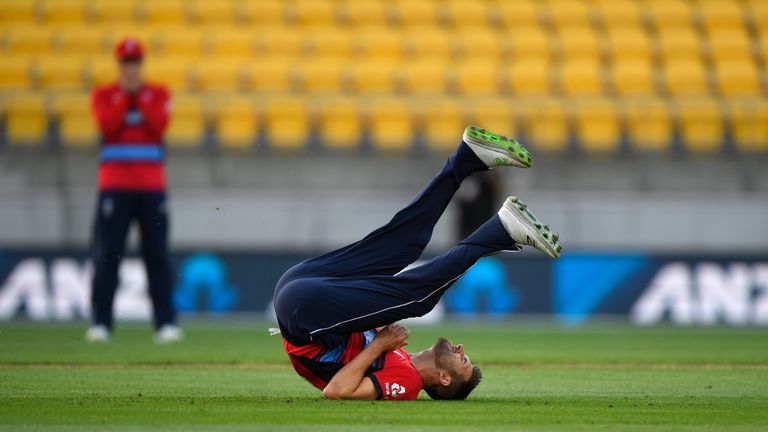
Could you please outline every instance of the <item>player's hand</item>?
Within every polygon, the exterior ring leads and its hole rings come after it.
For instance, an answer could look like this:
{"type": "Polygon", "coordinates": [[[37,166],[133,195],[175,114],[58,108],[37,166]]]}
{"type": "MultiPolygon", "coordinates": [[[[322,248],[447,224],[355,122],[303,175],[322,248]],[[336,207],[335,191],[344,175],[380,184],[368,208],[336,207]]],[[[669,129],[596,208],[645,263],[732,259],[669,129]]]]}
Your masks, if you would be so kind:
{"type": "Polygon", "coordinates": [[[410,331],[403,326],[398,324],[392,324],[382,329],[375,335],[374,342],[378,344],[382,351],[393,351],[407,345],[406,339],[410,336],[410,331]]]}

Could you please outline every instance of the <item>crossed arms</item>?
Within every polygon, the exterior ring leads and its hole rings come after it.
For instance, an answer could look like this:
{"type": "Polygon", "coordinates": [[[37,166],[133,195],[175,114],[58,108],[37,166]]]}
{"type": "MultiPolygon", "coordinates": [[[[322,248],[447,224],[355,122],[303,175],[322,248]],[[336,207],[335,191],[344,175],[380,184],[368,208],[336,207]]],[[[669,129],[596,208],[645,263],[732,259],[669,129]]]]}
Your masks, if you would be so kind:
{"type": "Polygon", "coordinates": [[[360,352],[361,353],[335,374],[323,391],[323,396],[328,399],[345,399],[368,400],[376,399],[377,392],[371,379],[364,375],[372,362],[384,352],[395,350],[407,345],[406,339],[410,336],[410,332],[403,326],[394,324],[385,327],[377,333],[370,345],[360,352]]]}

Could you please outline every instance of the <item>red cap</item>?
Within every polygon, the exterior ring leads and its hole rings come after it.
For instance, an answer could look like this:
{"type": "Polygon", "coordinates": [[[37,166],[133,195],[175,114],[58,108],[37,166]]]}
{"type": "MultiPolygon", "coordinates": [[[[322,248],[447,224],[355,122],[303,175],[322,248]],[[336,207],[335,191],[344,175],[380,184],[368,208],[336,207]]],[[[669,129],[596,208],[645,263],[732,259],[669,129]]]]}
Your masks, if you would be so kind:
{"type": "Polygon", "coordinates": [[[121,40],[115,47],[115,56],[120,60],[127,60],[131,59],[136,60],[140,60],[143,58],[144,50],[142,45],[139,40],[133,37],[128,37],[121,40]]]}

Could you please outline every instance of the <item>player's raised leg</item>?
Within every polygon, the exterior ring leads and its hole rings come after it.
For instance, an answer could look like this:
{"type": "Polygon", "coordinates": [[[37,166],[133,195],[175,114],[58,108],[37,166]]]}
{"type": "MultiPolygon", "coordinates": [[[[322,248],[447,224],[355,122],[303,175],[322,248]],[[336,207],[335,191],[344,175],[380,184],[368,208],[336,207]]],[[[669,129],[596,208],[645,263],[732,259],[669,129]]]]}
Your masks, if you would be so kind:
{"type": "Polygon", "coordinates": [[[530,245],[557,259],[561,250],[557,236],[535,217],[519,199],[510,197],[498,213],[466,239],[450,250],[420,266],[394,276],[386,275],[358,277],[315,277],[296,280],[288,283],[276,298],[275,303],[281,327],[299,343],[311,341],[332,345],[339,342],[339,336],[390,324],[402,319],[426,314],[435,306],[445,291],[480,258],[507,250],[519,250],[521,245],[530,245]]]}
{"type": "Polygon", "coordinates": [[[463,180],[475,172],[504,166],[530,167],[532,162],[531,154],[515,140],[472,126],[465,128],[463,138],[455,152],[450,155],[442,168],[408,206],[399,211],[388,224],[374,231],[360,241],[298,265],[288,271],[278,284],[278,288],[288,281],[299,277],[316,276],[342,276],[351,277],[367,275],[392,275],[400,271],[419,257],[431,238],[434,227],[463,180]]]}

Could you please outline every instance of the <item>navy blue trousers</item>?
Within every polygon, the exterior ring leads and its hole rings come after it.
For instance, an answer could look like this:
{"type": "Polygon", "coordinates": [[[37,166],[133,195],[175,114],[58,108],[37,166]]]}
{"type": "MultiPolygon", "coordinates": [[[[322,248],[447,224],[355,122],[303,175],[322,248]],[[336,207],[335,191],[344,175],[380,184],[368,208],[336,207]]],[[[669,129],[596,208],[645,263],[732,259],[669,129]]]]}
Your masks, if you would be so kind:
{"type": "Polygon", "coordinates": [[[434,308],[445,291],[480,258],[502,251],[518,249],[496,215],[456,246],[422,265],[406,271],[401,271],[419,257],[430,240],[434,227],[464,178],[475,172],[488,169],[464,142],[448,159],[442,169],[427,185],[408,206],[398,212],[390,222],[357,242],[319,257],[298,264],[285,273],[276,286],[274,304],[282,334],[292,344],[301,345],[316,341],[328,346],[337,346],[349,334],[387,325],[402,319],[424,315],[434,308]]]}
{"type": "Polygon", "coordinates": [[[99,194],[95,218],[92,250],[94,266],[94,273],[92,281],[92,322],[96,325],[104,325],[111,329],[113,324],[113,306],[115,294],[118,284],[118,269],[124,252],[126,239],[131,223],[137,219],[140,228],[141,252],[148,278],[149,292],[152,301],[154,322],[156,328],[175,322],[175,312],[173,308],[168,237],[168,218],[166,200],[166,194],[162,192],[103,191],[99,194]]]}

